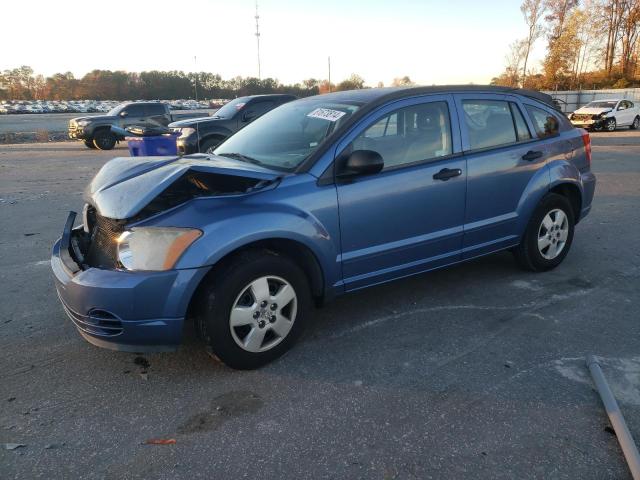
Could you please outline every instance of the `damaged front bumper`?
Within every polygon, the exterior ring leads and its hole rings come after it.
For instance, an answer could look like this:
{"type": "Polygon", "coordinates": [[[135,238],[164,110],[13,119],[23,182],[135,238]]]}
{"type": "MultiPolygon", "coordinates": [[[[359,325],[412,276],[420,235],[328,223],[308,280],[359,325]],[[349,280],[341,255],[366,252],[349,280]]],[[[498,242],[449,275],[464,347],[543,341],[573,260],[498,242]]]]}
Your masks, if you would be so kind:
{"type": "Polygon", "coordinates": [[[602,128],[604,119],[596,119],[578,118],[576,119],[569,119],[572,125],[577,128],[583,128],[587,130],[602,128]]]}
{"type": "Polygon", "coordinates": [[[83,337],[92,344],[112,349],[135,352],[175,350],[181,341],[184,321],[190,300],[201,279],[208,272],[208,267],[151,272],[133,272],[82,267],[78,264],[73,239],[80,234],[82,227],[72,228],[76,213],[70,212],[62,237],[53,246],[51,262],[57,292],[65,311],[83,337]]]}

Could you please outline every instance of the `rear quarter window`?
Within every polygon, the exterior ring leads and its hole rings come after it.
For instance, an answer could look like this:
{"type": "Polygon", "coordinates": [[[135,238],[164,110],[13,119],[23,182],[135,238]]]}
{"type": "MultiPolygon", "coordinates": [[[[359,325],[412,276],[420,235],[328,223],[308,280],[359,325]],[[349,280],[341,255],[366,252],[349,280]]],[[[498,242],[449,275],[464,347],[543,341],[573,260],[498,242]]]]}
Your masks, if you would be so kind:
{"type": "Polygon", "coordinates": [[[528,112],[537,134],[539,138],[546,138],[558,135],[560,131],[565,131],[572,127],[567,125],[569,121],[565,121],[557,115],[543,109],[530,105],[526,105],[527,112],[528,112]]]}

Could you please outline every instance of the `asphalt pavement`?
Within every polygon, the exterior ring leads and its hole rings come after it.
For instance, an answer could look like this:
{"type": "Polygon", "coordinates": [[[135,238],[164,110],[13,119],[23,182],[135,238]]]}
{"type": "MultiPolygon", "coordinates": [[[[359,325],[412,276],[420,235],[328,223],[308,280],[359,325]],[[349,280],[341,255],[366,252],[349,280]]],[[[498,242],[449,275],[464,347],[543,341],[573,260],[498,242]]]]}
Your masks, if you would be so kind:
{"type": "Polygon", "coordinates": [[[256,478],[276,479],[361,478],[386,479],[622,479],[631,478],[583,360],[589,352],[598,355],[632,433],[640,441],[640,135],[632,131],[593,135],[593,169],[599,178],[592,213],[578,225],[572,249],[563,264],[552,272],[536,274],[521,271],[507,252],[345,296],[317,311],[307,333],[289,354],[258,371],[236,372],[210,359],[191,331],[179,352],[139,355],[98,349],[82,340],[58,303],[49,268],[49,249],[61,231],[68,210],[82,208],[81,193],[93,174],[111,157],[128,154],[124,146],[110,152],[89,151],[77,143],[0,146],[0,454],[0,478],[219,479],[256,478]],[[176,440],[172,445],[146,445],[149,439],[176,440]],[[8,451],[5,444],[24,444],[8,451]]]}

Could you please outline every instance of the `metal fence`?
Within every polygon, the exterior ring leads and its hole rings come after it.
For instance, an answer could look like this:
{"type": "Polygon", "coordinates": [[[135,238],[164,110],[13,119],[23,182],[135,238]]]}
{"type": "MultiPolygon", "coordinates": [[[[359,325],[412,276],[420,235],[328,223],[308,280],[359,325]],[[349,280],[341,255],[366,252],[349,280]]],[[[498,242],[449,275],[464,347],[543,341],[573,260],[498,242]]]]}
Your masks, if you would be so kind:
{"type": "Polygon", "coordinates": [[[596,100],[617,99],[626,99],[640,103],[640,88],[629,88],[625,89],[591,90],[557,91],[543,91],[551,96],[555,99],[558,100],[563,112],[568,113],[572,112],[592,101],[596,100]]]}

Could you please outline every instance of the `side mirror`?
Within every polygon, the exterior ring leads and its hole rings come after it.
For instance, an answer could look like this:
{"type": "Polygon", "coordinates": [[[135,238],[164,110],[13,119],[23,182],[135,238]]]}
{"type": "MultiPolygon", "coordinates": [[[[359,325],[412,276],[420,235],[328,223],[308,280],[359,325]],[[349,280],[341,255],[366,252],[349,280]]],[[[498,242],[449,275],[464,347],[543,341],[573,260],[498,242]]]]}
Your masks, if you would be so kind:
{"type": "Polygon", "coordinates": [[[618,111],[625,110],[626,108],[626,106],[622,105],[620,105],[617,109],[618,111]]]}
{"type": "Polygon", "coordinates": [[[346,158],[338,168],[337,177],[340,178],[345,179],[358,176],[375,174],[381,171],[385,165],[382,157],[378,152],[370,150],[355,150],[346,158]]]}
{"type": "Polygon", "coordinates": [[[256,113],[252,111],[248,111],[244,113],[242,118],[243,122],[249,122],[255,119],[256,117],[256,113]]]}
{"type": "Polygon", "coordinates": [[[128,113],[127,111],[124,111],[120,112],[119,116],[121,117],[125,117],[129,114],[128,113]]]}

